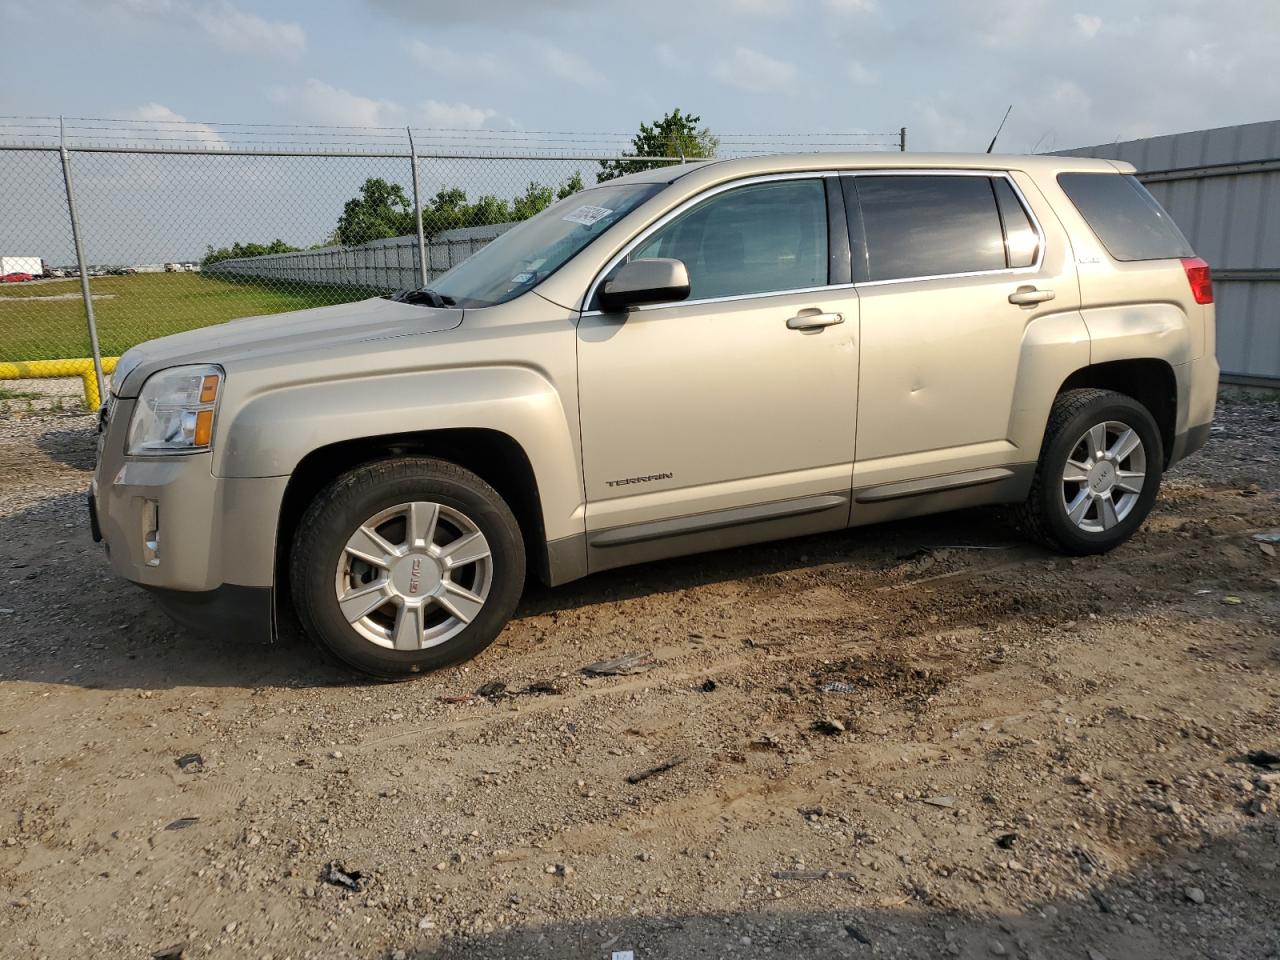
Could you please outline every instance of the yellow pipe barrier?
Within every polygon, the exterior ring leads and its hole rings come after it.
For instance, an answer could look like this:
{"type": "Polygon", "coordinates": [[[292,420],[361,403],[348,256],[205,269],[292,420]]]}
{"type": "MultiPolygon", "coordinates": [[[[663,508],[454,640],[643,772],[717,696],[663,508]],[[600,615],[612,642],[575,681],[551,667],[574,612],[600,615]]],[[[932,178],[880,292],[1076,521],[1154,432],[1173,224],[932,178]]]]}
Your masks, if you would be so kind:
{"type": "MultiPolygon", "coordinates": [[[[94,412],[102,405],[92,359],[62,359],[9,362],[0,362],[0,380],[62,378],[78,375],[82,380],[87,408],[94,412]]],[[[102,368],[105,375],[114,372],[118,357],[102,357],[102,368]]]]}

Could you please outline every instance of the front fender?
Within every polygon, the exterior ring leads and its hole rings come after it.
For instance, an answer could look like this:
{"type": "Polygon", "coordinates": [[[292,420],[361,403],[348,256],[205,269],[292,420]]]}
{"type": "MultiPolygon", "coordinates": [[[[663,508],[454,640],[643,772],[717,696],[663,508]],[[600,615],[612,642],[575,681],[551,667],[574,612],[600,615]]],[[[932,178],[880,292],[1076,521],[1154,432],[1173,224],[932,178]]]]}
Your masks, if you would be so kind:
{"type": "Polygon", "coordinates": [[[350,440],[444,429],[477,428],[504,432],[523,448],[537,479],[548,540],[581,532],[582,479],[569,418],[554,386],[536,370],[512,364],[363,375],[273,386],[247,398],[218,425],[219,443],[215,450],[214,473],[226,477],[289,476],[306,455],[321,447],[350,440]]]}

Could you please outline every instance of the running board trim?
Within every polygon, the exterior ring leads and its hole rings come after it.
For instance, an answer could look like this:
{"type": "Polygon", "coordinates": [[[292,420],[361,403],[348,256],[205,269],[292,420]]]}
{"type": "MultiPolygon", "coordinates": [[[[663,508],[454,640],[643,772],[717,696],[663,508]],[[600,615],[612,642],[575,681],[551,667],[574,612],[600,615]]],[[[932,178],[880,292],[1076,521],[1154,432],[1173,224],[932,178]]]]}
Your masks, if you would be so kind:
{"type": "Polygon", "coordinates": [[[997,468],[980,469],[953,474],[885,484],[861,490],[856,494],[855,503],[874,503],[889,500],[954,490],[997,482],[1015,476],[1011,469],[997,468]]]}
{"type": "Polygon", "coordinates": [[[636,524],[612,529],[588,536],[588,542],[591,548],[615,547],[656,540],[824,512],[838,507],[847,508],[850,499],[845,494],[827,494],[724,510],[691,516],[636,524]]]}

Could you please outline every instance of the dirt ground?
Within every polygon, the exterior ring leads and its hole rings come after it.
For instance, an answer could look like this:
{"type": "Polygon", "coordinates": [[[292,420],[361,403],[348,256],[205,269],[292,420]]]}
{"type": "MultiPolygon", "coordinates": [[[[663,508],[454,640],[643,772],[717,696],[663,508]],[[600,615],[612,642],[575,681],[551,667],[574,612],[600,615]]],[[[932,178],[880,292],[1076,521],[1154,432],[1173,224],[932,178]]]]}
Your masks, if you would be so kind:
{"type": "Polygon", "coordinates": [[[371,685],[326,662],[302,639],[262,649],[228,636],[209,643],[176,629],[137,588],[113,578],[88,532],[82,500],[94,452],[89,417],[25,410],[0,414],[0,955],[5,957],[484,958],[1026,957],[1131,960],[1276,957],[1280,951],[1280,767],[1254,751],[1280,752],[1280,558],[1251,535],[1280,528],[1280,403],[1243,399],[1223,403],[1210,447],[1170,475],[1152,518],[1135,540],[1106,557],[1070,561],[1023,543],[993,511],[976,511],[645,566],[529,594],[517,619],[478,661],[407,684],[371,685]],[[591,678],[582,666],[624,654],[641,654],[643,673],[591,678]]]}

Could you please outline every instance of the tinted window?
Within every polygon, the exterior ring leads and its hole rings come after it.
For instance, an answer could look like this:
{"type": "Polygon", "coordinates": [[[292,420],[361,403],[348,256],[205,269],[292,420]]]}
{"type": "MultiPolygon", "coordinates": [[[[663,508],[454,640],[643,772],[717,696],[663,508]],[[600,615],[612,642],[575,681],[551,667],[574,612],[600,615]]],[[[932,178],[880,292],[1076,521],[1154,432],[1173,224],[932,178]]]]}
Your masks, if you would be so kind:
{"type": "Polygon", "coordinates": [[[824,184],[820,179],[778,181],[741,187],[714,196],[658,230],[630,255],[631,260],[661,257],[684,261],[690,275],[691,300],[773,292],[824,286],[827,282],[827,215],[824,184]]]}
{"type": "Polygon", "coordinates": [[[1028,267],[1034,265],[1038,252],[1039,238],[1027,214],[1008,180],[1001,178],[992,178],[992,183],[1005,235],[1007,263],[1009,267],[1028,267]]]}
{"type": "Polygon", "coordinates": [[[1105,174],[1060,174],[1058,182],[1113,258],[1122,261],[1192,257],[1193,250],[1170,217],[1150,194],[1133,176],[1105,174]]]}
{"type": "Polygon", "coordinates": [[[1004,269],[1006,264],[1004,239],[990,178],[979,176],[939,176],[870,176],[857,178],[857,189],[864,222],[870,280],[913,278],[1004,269]]]}

